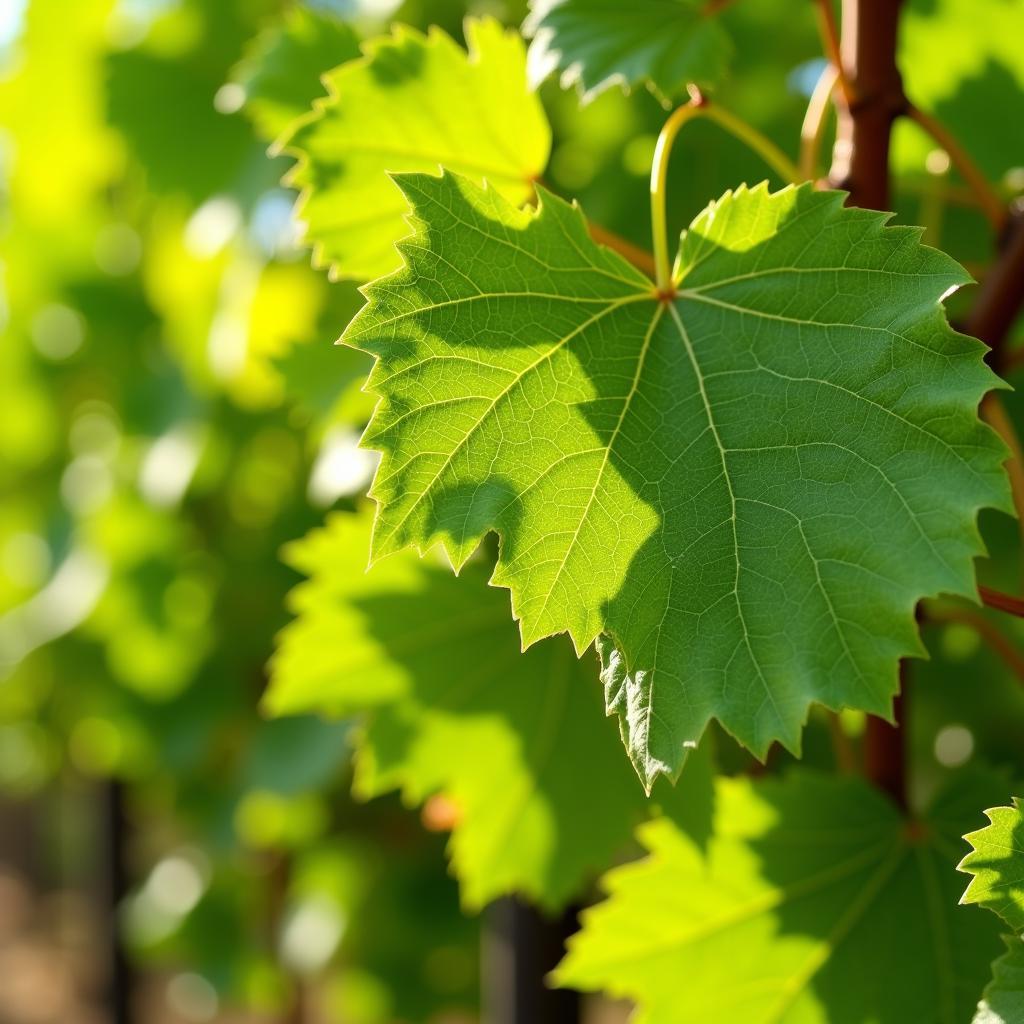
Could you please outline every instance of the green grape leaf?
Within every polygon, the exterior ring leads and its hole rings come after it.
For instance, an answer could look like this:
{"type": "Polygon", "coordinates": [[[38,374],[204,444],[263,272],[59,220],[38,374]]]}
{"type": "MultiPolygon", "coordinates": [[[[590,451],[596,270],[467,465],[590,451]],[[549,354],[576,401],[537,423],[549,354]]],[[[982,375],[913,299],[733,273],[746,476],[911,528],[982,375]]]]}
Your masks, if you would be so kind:
{"type": "Polygon", "coordinates": [[[978,399],[998,381],[982,362],[983,345],[950,330],[938,300],[967,277],[949,257],[920,245],[917,229],[886,227],[884,214],[843,207],[843,194],[790,187],[771,195],[765,185],[728,193],[701,213],[681,239],[675,301],[659,302],[651,283],[620,256],[591,242],[581,211],[544,192],[538,211],[513,209],[501,196],[454,175],[398,178],[414,207],[414,235],[399,245],[407,266],[365,290],[369,300],[342,339],[377,358],[367,385],[380,399],[363,443],[384,453],[371,493],[378,503],[373,555],[440,543],[458,568],[490,530],[502,538],[493,583],[510,589],[524,644],[566,630],[581,652],[600,636],[608,708],[617,713],[629,755],[648,787],[659,774],[675,775],[712,717],[761,757],[775,739],[797,752],[810,702],[889,715],[900,657],[921,652],[913,611],[920,596],[941,592],[976,596],[972,559],[983,551],[975,520],[981,505],[1010,509],[1001,442],[977,418],[978,399]]]}
{"type": "Polygon", "coordinates": [[[1012,806],[994,808],[985,812],[990,821],[989,825],[964,837],[973,849],[959,864],[960,870],[973,876],[962,898],[962,903],[977,903],[995,912],[1018,934],[1024,933],[1024,816],[1020,801],[1015,799],[1012,806]]]}
{"type": "Polygon", "coordinates": [[[367,714],[357,752],[356,790],[366,798],[397,788],[414,804],[440,792],[459,812],[451,843],[451,857],[467,905],[476,908],[504,893],[519,890],[552,909],[577,892],[590,871],[604,867],[646,814],[647,800],[620,752],[614,730],[605,719],[592,665],[579,662],[565,641],[551,641],[522,654],[503,596],[485,585],[486,575],[479,563],[467,567],[464,580],[455,580],[445,567],[420,560],[407,552],[364,572],[369,546],[370,516],[339,515],[288,549],[288,562],[312,578],[294,591],[290,605],[298,618],[281,634],[266,705],[275,714],[314,710],[334,715],[367,714]]]}
{"type": "Polygon", "coordinates": [[[322,12],[302,6],[295,6],[279,21],[259,35],[232,74],[232,82],[242,87],[245,93],[244,108],[262,138],[271,141],[278,139],[292,123],[308,112],[314,100],[324,94],[321,75],[345,62],[357,58],[360,53],[358,36],[348,24],[326,11],[322,12]]]}
{"type": "Polygon", "coordinates": [[[998,792],[999,783],[980,774],[963,777],[932,808],[924,821],[907,822],[887,799],[862,780],[795,772],[781,780],[722,779],[717,785],[714,833],[705,853],[665,819],[642,825],[639,837],[651,856],[605,875],[608,900],[583,914],[583,925],[556,974],[559,983],[588,991],[598,989],[637,1001],[636,1024],[675,1024],[683,1020],[707,1020],[722,1024],[894,1024],[969,1021],[1000,945],[998,922],[989,915],[966,913],[955,904],[958,884],[948,858],[963,828],[963,796],[998,792]]]}
{"type": "Polygon", "coordinates": [[[492,19],[466,20],[467,54],[439,28],[425,36],[411,28],[396,26],[392,35],[365,43],[365,56],[334,70],[324,78],[330,97],[317,102],[312,114],[300,121],[283,145],[299,160],[285,182],[302,189],[297,209],[314,249],[314,264],[328,267],[334,277],[367,280],[396,269],[401,263],[393,244],[408,233],[405,217],[409,207],[388,173],[416,171],[438,173],[439,165],[486,181],[516,205],[530,199],[550,152],[550,129],[539,101],[527,86],[525,53],[521,38],[492,19]]]}
{"type": "Polygon", "coordinates": [[[1024,1020],[1024,941],[1019,937],[1004,936],[1008,952],[994,962],[992,979],[986,988],[971,1024],[1022,1024],[1024,1020]]]}
{"type": "Polygon", "coordinates": [[[614,83],[627,88],[644,81],[662,101],[676,95],[689,83],[711,88],[724,77],[732,54],[732,42],[714,15],[708,13],[705,0],[635,0],[627,5],[618,0],[534,0],[523,31],[533,38],[528,55],[530,78],[536,86],[556,70],[560,72],[563,89],[577,85],[585,103],[614,83]]]}

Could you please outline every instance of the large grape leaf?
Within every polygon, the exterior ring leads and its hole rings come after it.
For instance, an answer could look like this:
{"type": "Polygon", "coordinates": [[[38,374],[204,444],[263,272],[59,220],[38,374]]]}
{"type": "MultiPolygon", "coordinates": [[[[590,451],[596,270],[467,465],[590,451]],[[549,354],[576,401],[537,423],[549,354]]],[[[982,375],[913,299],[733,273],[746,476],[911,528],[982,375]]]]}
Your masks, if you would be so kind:
{"type": "Polygon", "coordinates": [[[1008,951],[993,963],[993,979],[986,988],[973,1020],[972,1024],[1022,1024],[1024,1020],[1024,940],[1019,937],[1004,937],[1008,951]]]}
{"type": "Polygon", "coordinates": [[[642,825],[639,835],[651,856],[608,873],[603,882],[610,899],[584,914],[582,931],[570,942],[569,954],[556,973],[560,983],[585,990],[600,989],[638,1002],[635,1024],[676,1024],[680,1021],[713,1021],[720,1024],[956,1024],[970,1019],[1000,944],[999,923],[989,915],[970,913],[957,906],[958,881],[950,865],[972,797],[999,792],[999,781],[979,775],[959,780],[920,821],[907,822],[884,797],[861,780],[794,773],[782,781],[721,780],[717,788],[714,832],[705,854],[666,819],[642,825]]]}
{"type": "Polygon", "coordinates": [[[580,652],[601,635],[607,706],[619,715],[626,747],[646,785],[660,773],[675,775],[712,716],[760,756],[775,739],[796,751],[810,702],[889,714],[900,657],[921,651],[912,612],[919,597],[940,591],[975,596],[972,559],[983,550],[974,519],[981,505],[1010,509],[1001,444],[976,416],[978,400],[997,380],[982,362],[982,344],[950,330],[939,299],[967,278],[949,257],[920,245],[915,229],[886,227],[883,214],[843,207],[842,193],[742,187],[706,208],[682,237],[674,302],[659,302],[652,284],[618,255],[591,242],[580,211],[545,193],[539,211],[521,210],[461,177],[410,175],[398,179],[414,207],[414,236],[400,244],[406,267],[367,288],[368,304],[349,326],[343,340],[377,357],[368,385],[381,398],[364,442],[384,453],[371,493],[379,503],[373,553],[440,544],[460,567],[490,529],[502,538],[493,583],[510,588],[524,643],[567,630],[580,652]]]}
{"type": "Polygon", "coordinates": [[[643,81],[662,99],[674,96],[690,82],[706,87],[714,86],[725,74],[732,52],[732,42],[704,0],[633,0],[628,4],[618,0],[534,0],[523,33],[533,37],[528,56],[530,79],[536,86],[556,70],[561,71],[561,84],[565,89],[577,84],[585,103],[614,83],[627,88],[643,81]]]}
{"type": "Polygon", "coordinates": [[[466,20],[468,54],[441,30],[433,27],[426,36],[413,29],[396,25],[391,36],[364,43],[365,56],[335,69],[323,78],[330,97],[317,102],[311,115],[299,121],[284,145],[299,161],[286,180],[302,190],[297,209],[318,265],[328,266],[333,276],[367,280],[393,270],[401,264],[393,243],[409,232],[404,219],[409,207],[388,172],[438,172],[439,165],[488,182],[516,205],[529,199],[550,152],[550,129],[539,101],[527,86],[525,48],[517,33],[504,30],[494,19],[466,20]]]}
{"type": "Polygon", "coordinates": [[[232,74],[232,82],[243,89],[245,109],[260,135],[268,141],[274,141],[295,121],[306,114],[315,99],[324,95],[321,75],[341,64],[359,57],[359,38],[348,24],[332,13],[297,5],[258,36],[232,74]]]}
{"type": "MultiPolygon", "coordinates": [[[[483,567],[474,563],[459,582],[443,567],[406,554],[385,560],[367,575],[370,516],[336,515],[327,526],[288,548],[287,561],[312,578],[294,591],[290,602],[297,619],[281,635],[265,705],[276,714],[314,710],[335,715],[367,714],[357,751],[356,791],[367,797],[398,788],[414,804],[440,792],[459,810],[450,850],[466,904],[476,908],[509,891],[521,891],[549,907],[557,907],[578,890],[590,871],[606,867],[615,851],[630,841],[633,826],[646,815],[647,802],[603,713],[593,665],[577,661],[566,641],[549,641],[523,655],[503,597],[486,586],[483,567]]],[[[710,786],[709,774],[688,770],[683,780],[694,780],[693,799],[710,786]]]]}
{"type": "Polygon", "coordinates": [[[1024,816],[1019,800],[1014,800],[1013,806],[997,807],[985,812],[990,821],[989,825],[964,837],[974,849],[960,862],[959,869],[973,876],[962,898],[963,903],[977,903],[995,912],[1018,934],[1024,933],[1024,816]]]}

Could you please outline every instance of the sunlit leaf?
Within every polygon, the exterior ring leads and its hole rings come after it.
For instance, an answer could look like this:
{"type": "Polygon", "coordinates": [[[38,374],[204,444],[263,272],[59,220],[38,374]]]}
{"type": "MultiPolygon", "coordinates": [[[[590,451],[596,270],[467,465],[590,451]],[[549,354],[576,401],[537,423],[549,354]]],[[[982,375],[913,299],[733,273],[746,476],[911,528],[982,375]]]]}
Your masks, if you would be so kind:
{"type": "Polygon", "coordinates": [[[908,823],[890,802],[862,781],[795,773],[783,781],[721,780],[718,786],[714,832],[705,854],[666,820],[643,825],[639,834],[651,856],[609,873],[603,882],[610,898],[584,914],[583,925],[557,975],[559,983],[586,990],[598,989],[637,1001],[636,1024],[675,1024],[683,1020],[711,1020],[725,1024],[894,1024],[969,1021],[999,945],[999,923],[990,915],[966,913],[955,905],[958,882],[948,857],[964,825],[965,796],[982,800],[1000,787],[985,776],[963,779],[931,808],[924,821],[908,823]]]}
{"type": "Polygon", "coordinates": [[[1018,934],[1024,933],[1024,814],[1019,801],[1015,800],[1013,806],[993,808],[985,812],[990,821],[989,825],[964,837],[973,849],[960,863],[959,869],[973,876],[962,898],[962,902],[979,904],[995,912],[1018,934]]]}
{"type": "Polygon", "coordinates": [[[503,29],[494,19],[466,21],[468,54],[438,28],[426,34],[398,25],[392,35],[367,42],[364,57],[334,70],[324,78],[331,97],[318,102],[314,113],[299,124],[286,145],[300,161],[287,180],[303,191],[297,208],[318,264],[329,267],[334,276],[367,280],[395,269],[401,263],[393,244],[408,233],[405,217],[409,205],[388,175],[392,172],[416,171],[438,173],[440,165],[488,182],[514,204],[532,197],[533,184],[544,168],[550,147],[550,131],[539,101],[527,88],[524,46],[518,34],[503,29]]]}
{"type": "Polygon", "coordinates": [[[682,237],[673,301],[660,301],[651,282],[616,254],[591,242],[581,212],[545,193],[540,212],[515,210],[499,195],[454,175],[399,178],[415,209],[413,237],[399,244],[407,266],[367,289],[368,302],[343,339],[378,358],[368,385],[381,399],[364,442],[384,454],[371,492],[379,504],[374,555],[440,543],[460,567],[490,530],[502,537],[493,583],[509,588],[525,644],[564,630],[581,652],[600,636],[608,707],[619,714],[626,747],[646,784],[662,773],[674,776],[712,717],[760,756],[777,739],[795,751],[811,701],[888,715],[900,657],[921,651],[913,614],[919,597],[939,592],[974,595],[973,559],[982,549],[974,518],[982,505],[1009,508],[1001,445],[977,417],[978,400],[997,381],[981,360],[982,345],[949,329],[939,299],[967,277],[949,257],[920,245],[916,229],[886,227],[883,214],[843,207],[842,193],[741,188],[709,206],[682,237]]]}

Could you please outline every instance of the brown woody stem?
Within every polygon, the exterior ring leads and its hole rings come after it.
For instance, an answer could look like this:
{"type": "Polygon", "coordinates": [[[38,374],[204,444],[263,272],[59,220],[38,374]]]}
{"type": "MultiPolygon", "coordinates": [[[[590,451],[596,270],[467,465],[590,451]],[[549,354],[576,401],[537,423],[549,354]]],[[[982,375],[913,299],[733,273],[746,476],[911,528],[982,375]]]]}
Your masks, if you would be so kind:
{"type": "MultiPolygon", "coordinates": [[[[850,191],[850,204],[884,211],[890,208],[889,175],[889,154],[892,125],[906,105],[896,58],[898,25],[902,0],[843,0],[840,67],[850,86],[851,101],[846,109],[840,109],[830,184],[850,191]]],[[[864,741],[864,774],[902,806],[906,806],[906,768],[902,725],[906,714],[906,686],[909,676],[908,661],[900,662],[900,694],[894,702],[895,726],[875,716],[869,716],[864,741]]]]}
{"type": "Polygon", "coordinates": [[[1014,363],[1006,357],[1005,344],[1012,326],[1024,303],[1024,211],[1018,210],[1011,215],[1001,239],[1000,252],[996,262],[986,275],[965,326],[966,332],[983,341],[993,349],[992,361],[996,370],[1004,370],[1014,363]]]}

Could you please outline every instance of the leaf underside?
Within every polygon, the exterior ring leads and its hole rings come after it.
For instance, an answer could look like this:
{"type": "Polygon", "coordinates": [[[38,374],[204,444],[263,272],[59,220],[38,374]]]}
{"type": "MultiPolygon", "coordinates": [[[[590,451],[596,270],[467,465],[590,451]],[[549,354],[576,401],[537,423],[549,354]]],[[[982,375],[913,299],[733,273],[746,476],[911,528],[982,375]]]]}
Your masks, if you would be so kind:
{"type": "Polygon", "coordinates": [[[528,54],[530,79],[536,86],[554,72],[560,71],[562,88],[578,86],[584,103],[615,83],[627,88],[644,81],[661,99],[674,97],[689,83],[711,88],[724,77],[732,54],[732,42],[715,17],[705,13],[703,0],[584,0],[534,0],[523,33],[533,37],[528,54]]]}
{"type": "Polygon", "coordinates": [[[515,205],[533,197],[533,184],[546,165],[550,147],[550,129],[539,100],[527,87],[525,46],[519,36],[490,18],[466,20],[467,53],[440,29],[432,28],[427,35],[405,26],[395,26],[392,35],[364,43],[364,56],[341,66],[323,77],[329,93],[283,144],[298,161],[285,182],[302,190],[296,212],[314,249],[314,263],[329,268],[332,277],[368,280],[392,271],[401,264],[393,243],[409,233],[404,219],[409,206],[388,175],[394,172],[438,173],[440,164],[480,181],[485,178],[515,205]]]}
{"type": "MultiPolygon", "coordinates": [[[[582,931],[570,942],[569,954],[556,973],[559,983],[586,990],[598,989],[637,1001],[636,1024],[676,1024],[684,1020],[747,1024],[955,1024],[969,1020],[1000,944],[999,923],[990,915],[966,913],[954,904],[958,883],[949,861],[963,825],[956,818],[964,793],[948,792],[931,811],[927,824],[910,831],[894,807],[864,781],[795,772],[782,781],[720,780],[716,795],[715,829],[705,855],[666,820],[643,825],[640,835],[651,856],[610,872],[603,881],[610,898],[584,914],[582,931]]],[[[989,794],[998,782],[980,776],[960,780],[957,789],[989,794]]]]}
{"type": "Polygon", "coordinates": [[[399,245],[405,268],[367,288],[368,302],[342,339],[377,358],[368,386],[380,399],[363,443],[383,453],[371,494],[378,502],[373,554],[440,543],[458,568],[492,529],[502,540],[492,583],[509,588],[525,645],[565,630],[581,652],[600,637],[607,705],[618,716],[626,748],[646,786],[661,773],[675,776],[712,717],[759,756],[776,740],[797,751],[810,702],[889,715],[900,657],[921,652],[913,615],[919,597],[942,592],[974,596],[973,558],[983,551],[975,516],[982,505],[1010,509],[1001,444],[976,415],[980,397],[998,382],[982,361],[982,345],[949,329],[939,299],[967,279],[953,260],[920,244],[918,230],[885,226],[885,215],[843,207],[842,193],[742,187],[710,205],[684,234],[677,264],[678,295],[672,303],[657,302],[650,282],[618,255],[591,242],[581,212],[544,192],[539,211],[516,210],[495,192],[451,174],[398,178],[413,208],[413,236],[399,245]]]}
{"type": "Polygon", "coordinates": [[[315,712],[366,716],[357,748],[356,789],[365,798],[398,788],[414,804],[440,792],[459,810],[449,850],[466,905],[477,910],[492,898],[520,891],[548,909],[558,909],[630,839],[633,827],[647,815],[647,802],[604,715],[592,664],[578,662],[564,638],[543,643],[523,655],[502,594],[487,587],[482,565],[470,565],[461,580],[408,552],[386,560],[367,573],[370,515],[338,515],[287,550],[290,564],[311,576],[289,598],[297,619],[283,631],[274,660],[267,706],[273,713],[315,712]]]}

